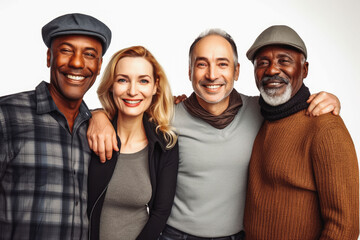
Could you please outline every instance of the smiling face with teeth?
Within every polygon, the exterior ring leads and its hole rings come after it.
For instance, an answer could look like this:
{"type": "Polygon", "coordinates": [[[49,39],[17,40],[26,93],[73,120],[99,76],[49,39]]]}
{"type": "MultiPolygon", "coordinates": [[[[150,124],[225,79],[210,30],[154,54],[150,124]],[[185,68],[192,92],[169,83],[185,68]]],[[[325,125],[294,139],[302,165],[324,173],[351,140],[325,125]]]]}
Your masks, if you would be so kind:
{"type": "Polygon", "coordinates": [[[193,88],[197,96],[197,100],[202,107],[209,112],[215,115],[219,115],[228,107],[229,101],[229,95],[233,89],[234,81],[238,79],[239,73],[239,63],[235,68],[233,51],[230,44],[226,39],[219,35],[208,35],[196,43],[191,58],[191,66],[189,66],[189,77],[192,82],[193,88]]]}
{"type": "Polygon", "coordinates": [[[257,86],[260,91],[263,98],[267,103],[274,106],[282,104],[286,102],[298,92],[302,85],[303,79],[307,77],[308,69],[308,62],[305,61],[304,55],[300,52],[290,47],[278,45],[271,45],[262,48],[257,52],[254,61],[254,71],[256,83],[257,86]]]}
{"type": "Polygon", "coordinates": [[[138,117],[142,119],[143,114],[150,106],[154,95],[156,94],[157,88],[154,77],[153,68],[150,62],[142,57],[122,57],[117,63],[115,68],[114,79],[112,90],[114,102],[118,110],[118,118],[138,117]]]}
{"type": "Polygon", "coordinates": [[[80,104],[84,95],[93,84],[97,76],[100,72],[102,61],[102,46],[100,41],[96,38],[84,35],[65,35],[57,37],[52,40],[51,48],[47,51],[47,66],[50,67],[50,80],[49,91],[56,104],[65,102],[70,103],[80,104]]]}

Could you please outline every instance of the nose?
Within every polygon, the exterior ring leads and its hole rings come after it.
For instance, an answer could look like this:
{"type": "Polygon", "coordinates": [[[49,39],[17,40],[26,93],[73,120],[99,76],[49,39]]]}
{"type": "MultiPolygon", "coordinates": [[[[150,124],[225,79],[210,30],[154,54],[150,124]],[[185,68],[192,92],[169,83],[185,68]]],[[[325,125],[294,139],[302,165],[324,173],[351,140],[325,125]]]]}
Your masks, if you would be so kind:
{"type": "Polygon", "coordinates": [[[271,63],[267,69],[266,70],[265,74],[271,76],[277,75],[281,73],[280,69],[279,68],[275,63],[271,63]]]}
{"type": "Polygon", "coordinates": [[[206,74],[206,78],[212,81],[216,80],[218,78],[218,74],[216,66],[210,65],[207,70],[206,74]]]}
{"type": "Polygon", "coordinates": [[[84,68],[84,64],[85,65],[83,57],[81,53],[77,52],[75,52],[71,57],[69,64],[71,67],[76,68],[84,68]]]}
{"type": "Polygon", "coordinates": [[[132,82],[131,81],[128,87],[128,95],[131,96],[136,96],[137,94],[137,84],[132,82]]]}

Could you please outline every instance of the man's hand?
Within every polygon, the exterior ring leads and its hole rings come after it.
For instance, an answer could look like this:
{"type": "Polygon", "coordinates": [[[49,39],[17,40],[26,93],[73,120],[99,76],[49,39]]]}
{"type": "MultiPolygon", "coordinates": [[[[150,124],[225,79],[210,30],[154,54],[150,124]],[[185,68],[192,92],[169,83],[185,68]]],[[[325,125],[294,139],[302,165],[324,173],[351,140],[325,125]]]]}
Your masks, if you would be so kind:
{"type": "Polygon", "coordinates": [[[186,100],[187,98],[188,97],[184,94],[177,96],[173,96],[174,100],[174,104],[178,104],[186,100]]]}
{"type": "Polygon", "coordinates": [[[90,149],[92,149],[100,158],[100,160],[103,164],[106,160],[106,159],[110,160],[112,156],[113,150],[119,151],[117,143],[116,134],[114,129],[111,123],[105,113],[101,109],[96,111],[92,112],[92,117],[89,122],[89,126],[87,132],[87,137],[90,149]]]}
{"type": "Polygon", "coordinates": [[[331,112],[335,115],[339,115],[341,106],[340,103],[339,99],[334,95],[330,93],[324,92],[318,92],[320,93],[312,94],[307,101],[310,104],[307,110],[306,114],[310,116],[318,116],[327,113],[331,112]]]}

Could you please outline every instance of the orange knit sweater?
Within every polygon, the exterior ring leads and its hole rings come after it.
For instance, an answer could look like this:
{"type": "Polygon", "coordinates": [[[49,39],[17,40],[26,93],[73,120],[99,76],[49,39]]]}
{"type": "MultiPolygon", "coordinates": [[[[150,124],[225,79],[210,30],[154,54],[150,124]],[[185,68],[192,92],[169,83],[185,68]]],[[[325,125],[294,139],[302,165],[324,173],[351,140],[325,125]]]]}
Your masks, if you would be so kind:
{"type": "Polygon", "coordinates": [[[256,138],[249,167],[248,186],[244,219],[244,226],[247,240],[308,240],[327,239],[340,240],[357,239],[359,232],[359,175],[357,158],[353,142],[341,118],[330,114],[326,114],[319,117],[307,117],[304,110],[287,117],[273,122],[265,121],[256,138]]]}

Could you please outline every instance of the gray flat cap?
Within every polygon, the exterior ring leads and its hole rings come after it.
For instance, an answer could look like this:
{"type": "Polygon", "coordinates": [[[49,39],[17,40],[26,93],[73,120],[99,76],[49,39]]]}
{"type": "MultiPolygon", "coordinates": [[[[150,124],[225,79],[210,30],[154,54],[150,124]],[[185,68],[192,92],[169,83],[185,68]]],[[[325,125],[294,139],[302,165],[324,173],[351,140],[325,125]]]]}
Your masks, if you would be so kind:
{"type": "Polygon", "coordinates": [[[104,55],[110,44],[111,40],[111,31],[104,23],[93,17],[88,15],[77,13],[73,13],[60,16],[54,19],[45,25],[42,29],[42,37],[45,44],[50,49],[52,38],[63,35],[73,35],[78,34],[83,35],[87,35],[99,38],[102,43],[103,50],[101,55],[104,55]]]}
{"type": "Polygon", "coordinates": [[[290,46],[298,50],[304,54],[305,58],[307,58],[307,50],[305,44],[298,34],[291,28],[287,26],[283,25],[274,25],[264,30],[257,38],[246,54],[247,58],[251,61],[253,61],[256,53],[259,49],[265,46],[272,45],[285,45],[290,46]]]}

